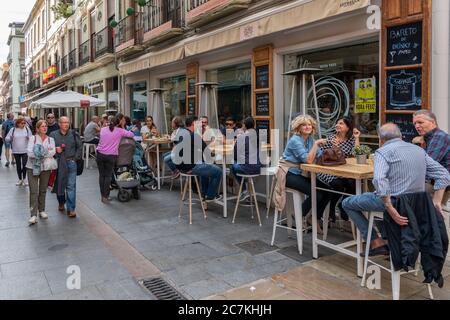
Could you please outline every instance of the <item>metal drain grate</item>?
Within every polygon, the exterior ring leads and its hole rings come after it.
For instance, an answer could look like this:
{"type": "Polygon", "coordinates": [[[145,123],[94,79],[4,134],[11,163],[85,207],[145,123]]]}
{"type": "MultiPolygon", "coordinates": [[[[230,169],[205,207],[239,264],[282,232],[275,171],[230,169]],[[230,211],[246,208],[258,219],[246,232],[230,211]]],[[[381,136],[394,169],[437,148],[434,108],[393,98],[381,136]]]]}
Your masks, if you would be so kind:
{"type": "Polygon", "coordinates": [[[159,300],[186,300],[186,298],[184,297],[170,285],[166,281],[161,278],[153,278],[151,279],[142,280],[140,283],[148,290],[159,300]]]}

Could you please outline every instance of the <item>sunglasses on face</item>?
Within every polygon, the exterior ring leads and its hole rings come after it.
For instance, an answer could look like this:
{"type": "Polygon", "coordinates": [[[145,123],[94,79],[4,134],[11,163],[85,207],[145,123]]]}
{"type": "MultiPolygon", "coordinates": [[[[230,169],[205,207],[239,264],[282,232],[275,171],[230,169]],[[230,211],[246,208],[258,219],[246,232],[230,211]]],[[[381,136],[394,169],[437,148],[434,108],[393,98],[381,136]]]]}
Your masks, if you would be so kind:
{"type": "Polygon", "coordinates": [[[235,124],[231,123],[226,123],[226,126],[233,126],[235,124]]]}

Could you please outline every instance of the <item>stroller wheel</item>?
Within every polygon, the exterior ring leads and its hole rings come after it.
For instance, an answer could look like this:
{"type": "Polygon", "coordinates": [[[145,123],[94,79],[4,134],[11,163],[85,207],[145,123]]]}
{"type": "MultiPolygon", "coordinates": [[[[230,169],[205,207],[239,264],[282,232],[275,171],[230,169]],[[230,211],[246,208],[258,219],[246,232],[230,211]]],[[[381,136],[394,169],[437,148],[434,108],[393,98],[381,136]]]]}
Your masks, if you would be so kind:
{"type": "Polygon", "coordinates": [[[125,190],[119,190],[118,195],[118,200],[121,202],[127,202],[131,200],[131,196],[129,192],[125,190]]]}
{"type": "Polygon", "coordinates": [[[139,192],[138,188],[136,188],[132,190],[132,192],[134,199],[139,200],[141,196],[140,191],[139,192]]]}

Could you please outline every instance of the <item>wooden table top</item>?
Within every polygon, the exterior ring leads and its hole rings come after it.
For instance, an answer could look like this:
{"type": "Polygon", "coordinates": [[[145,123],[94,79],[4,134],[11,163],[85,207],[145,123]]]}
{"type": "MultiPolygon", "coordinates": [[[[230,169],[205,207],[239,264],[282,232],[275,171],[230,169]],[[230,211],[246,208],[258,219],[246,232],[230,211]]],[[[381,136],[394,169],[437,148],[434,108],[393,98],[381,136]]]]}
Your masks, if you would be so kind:
{"type": "MultiPolygon", "coordinates": [[[[221,144],[210,146],[209,147],[214,153],[219,154],[232,154],[234,151],[234,143],[232,144],[221,144]]],[[[272,150],[272,146],[267,144],[262,146],[262,150],[265,151],[270,151],[272,150]]]]}
{"type": "Polygon", "coordinates": [[[356,158],[349,158],[345,160],[348,162],[344,165],[336,166],[322,166],[315,164],[301,164],[300,167],[302,170],[313,173],[318,173],[331,174],[340,177],[354,179],[368,179],[373,178],[373,174],[374,168],[369,159],[368,164],[362,165],[356,163],[356,158]]]}
{"type": "Polygon", "coordinates": [[[161,144],[168,144],[172,142],[170,139],[171,138],[150,138],[146,139],[143,139],[143,143],[161,144]]]}

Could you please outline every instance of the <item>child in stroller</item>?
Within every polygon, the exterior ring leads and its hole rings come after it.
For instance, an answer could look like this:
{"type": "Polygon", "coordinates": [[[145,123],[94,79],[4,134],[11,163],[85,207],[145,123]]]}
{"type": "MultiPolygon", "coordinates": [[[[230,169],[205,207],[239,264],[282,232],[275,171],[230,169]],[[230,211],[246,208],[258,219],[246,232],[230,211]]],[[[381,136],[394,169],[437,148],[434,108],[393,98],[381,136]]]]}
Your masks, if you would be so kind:
{"type": "Polygon", "coordinates": [[[136,147],[135,152],[133,158],[133,163],[134,167],[139,175],[140,179],[140,183],[142,187],[146,189],[155,191],[157,188],[157,181],[154,173],[149,166],[146,161],[145,156],[145,151],[140,143],[136,143],[136,147]]]}
{"type": "Polygon", "coordinates": [[[140,199],[140,195],[139,191],[140,181],[139,175],[137,171],[133,165],[133,159],[136,147],[136,143],[133,139],[127,138],[123,138],[120,143],[119,148],[119,153],[113,175],[114,175],[114,182],[115,186],[119,189],[118,196],[118,200],[121,202],[126,202],[130,201],[132,196],[136,199],[140,199]]]}

